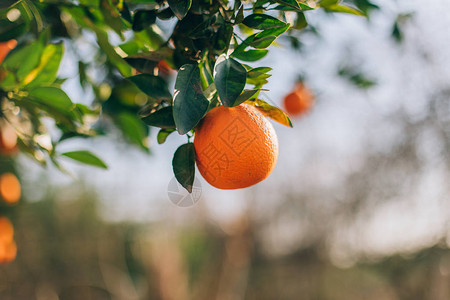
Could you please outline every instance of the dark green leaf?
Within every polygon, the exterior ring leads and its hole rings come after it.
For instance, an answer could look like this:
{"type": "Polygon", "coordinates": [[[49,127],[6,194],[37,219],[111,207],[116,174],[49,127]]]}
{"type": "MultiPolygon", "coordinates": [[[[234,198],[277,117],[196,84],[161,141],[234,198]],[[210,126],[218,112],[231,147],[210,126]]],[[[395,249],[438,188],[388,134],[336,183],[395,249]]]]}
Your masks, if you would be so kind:
{"type": "Polygon", "coordinates": [[[163,144],[166,140],[168,136],[172,133],[176,131],[176,129],[162,129],[158,132],[157,136],[157,140],[158,144],[163,144]]]}
{"type": "Polygon", "coordinates": [[[245,86],[247,73],[244,67],[238,62],[232,58],[227,58],[224,54],[217,59],[214,71],[214,79],[216,87],[219,97],[221,101],[224,106],[232,106],[243,90],[245,86]]]}
{"type": "Polygon", "coordinates": [[[177,18],[180,20],[184,18],[188,12],[191,6],[192,2],[192,0],[168,0],[168,2],[169,6],[177,18]]]}
{"type": "Polygon", "coordinates": [[[10,22],[9,20],[5,19],[1,19],[0,22],[0,42],[5,42],[12,39],[17,38],[22,34],[25,32],[28,27],[28,25],[25,21],[21,20],[17,20],[16,22],[10,22]]]}
{"type": "Polygon", "coordinates": [[[157,65],[157,62],[141,58],[125,58],[125,61],[131,66],[142,73],[153,73],[153,72],[157,65]]]}
{"type": "Polygon", "coordinates": [[[149,96],[159,101],[164,100],[168,100],[172,99],[172,96],[168,89],[167,83],[160,77],[148,74],[141,74],[126,78],[134,83],[137,87],[149,96]]]}
{"type": "Polygon", "coordinates": [[[81,150],[79,151],[75,151],[62,153],[61,155],[72,159],[85,164],[98,167],[100,168],[107,169],[107,165],[99,158],[90,152],[85,150],[81,150]]]}
{"type": "Polygon", "coordinates": [[[156,19],[156,11],[152,10],[148,11],[140,10],[135,13],[133,20],[132,30],[135,31],[141,31],[155,23],[156,19]]]}
{"type": "Polygon", "coordinates": [[[204,97],[200,81],[200,71],[197,65],[188,64],[183,66],[179,69],[175,85],[175,88],[173,104],[173,115],[177,129],[180,134],[185,134],[195,127],[207,111],[210,102],[204,97]]]}
{"type": "Polygon", "coordinates": [[[259,89],[254,89],[250,90],[242,91],[244,92],[240,95],[239,96],[233,104],[232,106],[237,106],[246,101],[252,97],[259,92],[259,89]]]}
{"type": "Polygon", "coordinates": [[[281,27],[286,26],[286,23],[279,20],[271,16],[263,14],[253,14],[248,16],[244,19],[242,23],[247,26],[254,29],[263,30],[281,27]]]}
{"type": "Polygon", "coordinates": [[[174,175],[178,182],[191,194],[195,175],[195,149],[193,143],[188,143],[183,145],[182,145],[175,151],[172,163],[174,175]]]}
{"type": "Polygon", "coordinates": [[[236,15],[235,20],[235,25],[242,23],[242,22],[244,19],[244,15],[243,10],[244,6],[242,5],[241,5],[236,15]]]}
{"type": "Polygon", "coordinates": [[[173,111],[172,106],[168,106],[162,108],[143,118],[142,119],[143,122],[150,126],[153,126],[163,128],[175,128],[175,124],[173,116],[173,111]]]}

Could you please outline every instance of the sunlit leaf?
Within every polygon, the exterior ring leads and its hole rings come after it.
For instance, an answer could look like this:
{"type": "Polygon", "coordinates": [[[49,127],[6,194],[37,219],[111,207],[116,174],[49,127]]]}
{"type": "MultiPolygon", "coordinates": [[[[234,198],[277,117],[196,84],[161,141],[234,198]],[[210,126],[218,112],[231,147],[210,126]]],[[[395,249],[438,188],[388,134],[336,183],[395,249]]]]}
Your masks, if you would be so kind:
{"type": "Polygon", "coordinates": [[[95,166],[101,168],[106,169],[108,168],[106,164],[99,158],[90,152],[88,151],[82,150],[78,150],[80,151],[74,151],[62,153],[61,155],[72,159],[87,165],[95,166]]]}
{"type": "Polygon", "coordinates": [[[64,50],[64,47],[62,43],[56,44],[50,44],[45,47],[40,58],[39,65],[35,68],[28,74],[24,77],[24,84],[31,87],[42,85],[49,85],[55,81],[56,77],[63,54],[64,50]]]}
{"type": "Polygon", "coordinates": [[[164,144],[168,136],[172,133],[176,131],[176,129],[162,129],[158,132],[157,136],[157,140],[158,144],[164,144]]]}
{"type": "Polygon", "coordinates": [[[246,102],[247,103],[251,105],[252,105],[256,108],[263,114],[268,117],[281,124],[289,127],[293,127],[292,124],[291,120],[287,114],[277,107],[271,105],[264,101],[260,99],[252,99],[246,102]]]}

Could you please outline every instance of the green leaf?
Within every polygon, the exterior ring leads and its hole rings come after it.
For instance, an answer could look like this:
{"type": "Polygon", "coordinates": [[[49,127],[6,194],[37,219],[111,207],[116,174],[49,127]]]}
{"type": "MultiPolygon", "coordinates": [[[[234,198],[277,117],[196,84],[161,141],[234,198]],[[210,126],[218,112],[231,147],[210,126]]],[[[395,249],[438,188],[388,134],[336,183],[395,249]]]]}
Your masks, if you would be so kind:
{"type": "Polygon", "coordinates": [[[301,1],[293,0],[274,0],[275,2],[280,4],[291,8],[295,10],[296,11],[303,12],[301,11],[313,10],[315,7],[309,5],[301,1]]]}
{"type": "Polygon", "coordinates": [[[232,106],[243,90],[245,86],[247,73],[245,68],[238,62],[232,58],[228,58],[227,59],[225,55],[221,55],[217,60],[214,70],[214,79],[216,87],[219,97],[221,101],[224,106],[232,106]]]}
{"type": "Polygon", "coordinates": [[[250,78],[258,78],[258,77],[271,71],[273,69],[269,67],[258,67],[256,68],[250,69],[247,73],[247,77],[250,78]]]}
{"type": "Polygon", "coordinates": [[[124,37],[122,31],[125,27],[123,22],[121,16],[120,12],[111,4],[110,0],[101,0],[100,3],[100,10],[103,16],[104,22],[107,25],[116,32],[118,36],[124,41],[124,37]]]}
{"type": "Polygon", "coordinates": [[[143,118],[142,119],[143,122],[150,126],[153,126],[166,129],[169,128],[176,128],[173,116],[173,111],[172,106],[168,106],[162,108],[143,118]]]}
{"type": "Polygon", "coordinates": [[[64,91],[58,88],[54,87],[37,87],[29,90],[29,97],[34,101],[41,105],[48,107],[55,110],[64,115],[70,118],[74,116],[73,114],[73,110],[75,107],[75,105],[70,99],[64,91]]]}
{"type": "Polygon", "coordinates": [[[74,151],[62,153],[61,155],[72,159],[85,164],[98,167],[101,168],[106,169],[108,168],[106,164],[99,158],[90,152],[88,151],[82,150],[78,150],[80,151],[74,151]]]}
{"type": "Polygon", "coordinates": [[[144,141],[147,136],[147,132],[144,124],[135,114],[127,112],[123,112],[118,115],[117,119],[117,123],[123,134],[129,141],[139,146],[143,149],[148,150],[148,147],[144,143],[144,141]]]}
{"type": "Polygon", "coordinates": [[[243,91],[241,95],[239,95],[239,96],[233,104],[232,106],[237,106],[251,98],[261,90],[258,89],[251,89],[253,90],[249,90],[243,91]]]}
{"type": "Polygon", "coordinates": [[[25,76],[29,74],[33,69],[37,67],[40,61],[42,52],[43,52],[44,48],[42,44],[38,42],[34,42],[30,44],[19,48],[14,49],[7,57],[1,66],[10,71],[14,72],[20,82],[22,82],[25,76]]]}
{"type": "Polygon", "coordinates": [[[5,18],[0,20],[0,42],[5,42],[12,39],[17,38],[21,35],[27,30],[28,26],[29,25],[22,20],[20,20],[20,19],[14,22],[11,22],[5,18]]]}
{"type": "Polygon", "coordinates": [[[157,136],[157,140],[158,144],[163,144],[166,140],[168,136],[172,133],[176,131],[176,129],[162,129],[158,132],[157,136]]]}
{"type": "Polygon", "coordinates": [[[145,29],[155,23],[156,19],[156,11],[152,10],[144,11],[146,10],[138,10],[135,14],[133,19],[132,30],[135,31],[141,31],[145,29]]]}
{"type": "Polygon", "coordinates": [[[149,96],[159,101],[172,99],[172,96],[169,90],[168,91],[167,83],[160,77],[148,74],[141,74],[126,78],[134,83],[139,89],[149,96]]]}
{"type": "Polygon", "coordinates": [[[296,21],[294,26],[292,27],[295,29],[300,30],[304,28],[308,25],[306,18],[303,12],[298,12],[297,15],[296,21]]]}
{"type": "Polygon", "coordinates": [[[268,54],[268,50],[266,49],[262,50],[258,50],[250,49],[252,50],[242,51],[235,51],[230,55],[235,58],[243,61],[252,62],[260,60],[268,54]]]}
{"type": "Polygon", "coordinates": [[[175,85],[175,88],[173,104],[173,116],[179,134],[185,134],[195,127],[207,111],[209,104],[209,102],[203,94],[200,79],[200,71],[197,65],[186,64],[179,69],[175,85]]]}
{"type": "Polygon", "coordinates": [[[366,16],[364,13],[354,8],[348,6],[337,4],[333,5],[331,5],[323,7],[328,11],[337,12],[338,12],[351,14],[361,16],[366,16]]]}
{"type": "Polygon", "coordinates": [[[242,22],[244,19],[244,13],[243,11],[244,7],[245,6],[241,5],[236,15],[234,24],[236,25],[242,23],[242,22]]]}
{"type": "Polygon", "coordinates": [[[53,83],[56,79],[56,77],[63,54],[64,50],[63,42],[56,44],[50,44],[45,47],[41,56],[40,59],[39,65],[26,75],[23,81],[27,87],[33,87],[41,85],[49,85],[53,83]]]}
{"type": "Polygon", "coordinates": [[[192,0],[168,0],[168,2],[169,6],[177,18],[180,20],[184,18],[188,12],[191,6],[192,2],[192,0]]]}
{"type": "Polygon", "coordinates": [[[288,115],[283,111],[277,107],[271,105],[264,101],[260,99],[252,99],[246,102],[247,103],[251,105],[252,105],[256,108],[264,115],[283,125],[293,128],[292,123],[288,115]]]}
{"type": "Polygon", "coordinates": [[[195,149],[193,143],[182,144],[175,152],[172,162],[173,170],[175,177],[180,184],[191,194],[195,175],[195,149]]]}
{"type": "Polygon", "coordinates": [[[286,23],[279,20],[271,16],[263,14],[253,14],[248,16],[244,19],[242,23],[247,26],[254,29],[263,30],[275,28],[282,27],[286,25],[286,23]]]}

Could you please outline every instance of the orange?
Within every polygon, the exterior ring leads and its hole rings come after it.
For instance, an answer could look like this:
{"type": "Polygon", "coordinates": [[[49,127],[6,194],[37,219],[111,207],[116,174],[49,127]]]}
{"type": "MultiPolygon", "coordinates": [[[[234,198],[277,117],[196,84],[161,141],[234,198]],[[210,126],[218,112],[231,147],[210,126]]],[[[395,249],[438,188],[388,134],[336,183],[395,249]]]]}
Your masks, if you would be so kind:
{"type": "Polygon", "coordinates": [[[13,240],[12,242],[5,244],[1,245],[0,243],[0,263],[8,263],[12,261],[16,258],[17,252],[17,246],[15,242],[13,240]]]}
{"type": "Polygon", "coordinates": [[[2,126],[0,126],[0,154],[6,155],[10,155],[16,153],[18,149],[17,144],[17,135],[15,129],[7,123],[6,123],[2,126]]]}
{"type": "Polygon", "coordinates": [[[4,217],[0,217],[0,245],[8,244],[12,242],[13,241],[14,231],[13,225],[11,223],[8,219],[4,217]]]}
{"type": "Polygon", "coordinates": [[[270,122],[253,106],[246,104],[242,104],[236,107],[219,106],[210,110],[200,123],[195,134],[194,144],[198,169],[205,180],[213,186],[220,189],[235,189],[248,187],[265,179],[274,169],[278,155],[278,143],[275,131],[270,122]]]}
{"type": "Polygon", "coordinates": [[[285,96],[283,103],[284,104],[284,108],[287,113],[292,116],[298,116],[303,114],[310,110],[314,103],[314,97],[311,91],[306,87],[305,87],[303,83],[297,83],[296,87],[295,87],[294,91],[285,96]]]}
{"type": "Polygon", "coordinates": [[[0,45],[0,65],[4,59],[11,50],[14,49],[17,44],[17,41],[13,39],[6,42],[1,42],[0,45]]]}
{"type": "Polygon", "coordinates": [[[18,202],[20,198],[21,194],[21,186],[19,181],[15,175],[11,173],[5,173],[1,175],[0,176],[0,193],[1,199],[2,199],[6,202],[12,204],[18,202]]]}

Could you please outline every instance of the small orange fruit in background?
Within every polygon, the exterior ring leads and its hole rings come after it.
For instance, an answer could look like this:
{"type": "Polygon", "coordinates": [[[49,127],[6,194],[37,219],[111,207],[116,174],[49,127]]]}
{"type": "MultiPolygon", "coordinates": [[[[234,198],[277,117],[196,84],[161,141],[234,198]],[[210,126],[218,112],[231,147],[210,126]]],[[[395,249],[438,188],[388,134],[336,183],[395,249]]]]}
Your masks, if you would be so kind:
{"type": "Polygon", "coordinates": [[[17,43],[17,41],[13,39],[6,42],[1,42],[0,45],[0,65],[4,59],[10,51],[16,47],[17,43]]]}
{"type": "Polygon", "coordinates": [[[0,255],[0,263],[7,263],[11,262],[16,258],[17,252],[17,246],[15,242],[13,240],[12,242],[8,244],[0,245],[0,255]]]}
{"type": "Polygon", "coordinates": [[[17,142],[17,138],[18,138],[15,130],[12,126],[6,123],[1,126],[0,127],[0,154],[6,155],[10,155],[14,154],[18,151],[17,142]]]}
{"type": "Polygon", "coordinates": [[[13,241],[14,231],[13,225],[11,223],[6,217],[0,217],[0,245],[4,244],[8,244],[12,242],[13,241]]]}
{"type": "Polygon", "coordinates": [[[7,203],[12,204],[16,203],[19,201],[21,194],[21,186],[19,181],[15,175],[11,173],[5,173],[1,175],[0,176],[0,195],[1,199],[7,203]]]}
{"type": "Polygon", "coordinates": [[[291,116],[298,116],[304,114],[310,110],[314,103],[314,97],[312,93],[302,82],[296,84],[294,91],[285,96],[283,103],[285,111],[291,116]]]}
{"type": "Polygon", "coordinates": [[[253,106],[246,104],[242,104],[236,107],[228,107],[222,106],[216,107],[209,111],[200,124],[195,134],[194,144],[198,169],[205,180],[213,186],[220,189],[237,189],[251,186],[265,179],[274,169],[278,155],[278,143],[275,131],[271,123],[253,106]]]}
{"type": "Polygon", "coordinates": [[[15,241],[13,240],[14,232],[13,226],[9,220],[4,217],[0,217],[0,263],[7,263],[12,261],[15,259],[17,252],[17,247],[15,241]]]}

